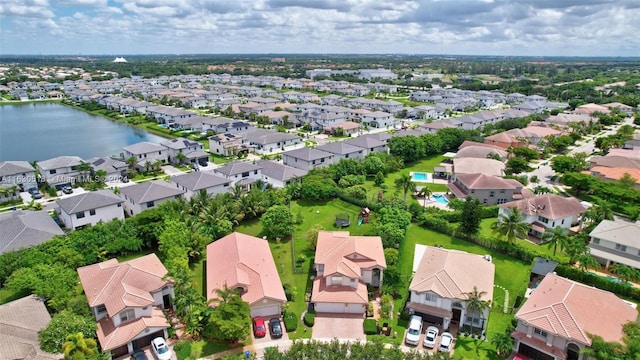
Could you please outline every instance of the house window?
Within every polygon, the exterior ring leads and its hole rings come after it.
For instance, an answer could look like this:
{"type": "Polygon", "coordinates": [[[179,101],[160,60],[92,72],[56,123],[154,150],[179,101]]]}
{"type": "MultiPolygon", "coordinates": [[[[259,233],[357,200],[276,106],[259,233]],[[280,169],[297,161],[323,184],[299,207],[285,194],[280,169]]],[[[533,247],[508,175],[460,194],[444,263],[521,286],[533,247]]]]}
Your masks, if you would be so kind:
{"type": "Polygon", "coordinates": [[[147,208],[149,208],[154,207],[155,203],[154,205],[154,201],[151,201],[147,202],[147,208]]]}
{"type": "Polygon", "coordinates": [[[502,198],[497,200],[497,204],[503,204],[507,202],[506,199],[502,198]]]}
{"type": "Polygon", "coordinates": [[[245,172],[243,173],[242,174],[243,179],[244,178],[249,176],[251,174],[249,172],[245,172]]]}
{"type": "Polygon", "coordinates": [[[106,306],[102,304],[103,305],[98,305],[96,308],[97,313],[99,314],[103,313],[107,311],[106,308],[106,306]]]}
{"type": "Polygon", "coordinates": [[[56,174],[56,170],[54,169],[55,170],[50,170],[49,173],[52,174],[56,174]]]}
{"type": "Polygon", "coordinates": [[[122,207],[122,205],[123,204],[119,203],[118,202],[117,207],[122,207]]]}
{"type": "Polygon", "coordinates": [[[495,193],[495,191],[490,191],[489,196],[490,197],[494,197],[495,193]]]}
{"type": "Polygon", "coordinates": [[[437,295],[433,293],[429,292],[427,293],[425,293],[425,301],[432,302],[436,302],[437,298],[437,295]]]}
{"type": "Polygon", "coordinates": [[[76,214],[76,218],[79,219],[84,218],[85,216],[85,212],[83,211],[84,212],[80,212],[76,214]]]}
{"type": "Polygon", "coordinates": [[[534,334],[538,335],[539,336],[546,338],[548,334],[546,331],[536,328],[534,328],[534,334]]]}
{"type": "Polygon", "coordinates": [[[94,209],[90,209],[89,212],[90,216],[94,216],[96,214],[96,210],[94,209]]]}
{"type": "Polygon", "coordinates": [[[592,243],[596,244],[600,244],[600,239],[598,238],[592,238],[592,243]]]}
{"type": "Polygon", "coordinates": [[[325,160],[323,157],[321,160],[321,163],[324,163],[325,161],[325,160]]]}
{"type": "Polygon", "coordinates": [[[546,224],[550,223],[549,222],[549,219],[546,218],[541,216],[538,216],[538,220],[543,223],[546,224]]]}
{"type": "Polygon", "coordinates": [[[616,245],[615,249],[623,252],[626,252],[627,246],[619,244],[616,244],[616,245]]]}
{"type": "Polygon", "coordinates": [[[256,171],[255,169],[254,174],[257,175],[258,173],[257,169],[256,171]]]}
{"type": "Polygon", "coordinates": [[[334,285],[341,285],[342,283],[342,277],[340,276],[332,276],[331,279],[331,284],[334,285]]]}
{"type": "Polygon", "coordinates": [[[499,191],[501,192],[499,193],[504,194],[505,192],[505,190],[503,189],[499,191]]]}
{"type": "Polygon", "coordinates": [[[123,322],[129,321],[134,319],[135,314],[134,309],[126,309],[120,313],[120,321],[123,322]]]}
{"type": "Polygon", "coordinates": [[[453,302],[452,305],[452,307],[462,309],[463,307],[463,305],[459,302],[453,302]]]}
{"type": "Polygon", "coordinates": [[[162,155],[162,152],[160,151],[157,153],[160,155],[162,155]]]}

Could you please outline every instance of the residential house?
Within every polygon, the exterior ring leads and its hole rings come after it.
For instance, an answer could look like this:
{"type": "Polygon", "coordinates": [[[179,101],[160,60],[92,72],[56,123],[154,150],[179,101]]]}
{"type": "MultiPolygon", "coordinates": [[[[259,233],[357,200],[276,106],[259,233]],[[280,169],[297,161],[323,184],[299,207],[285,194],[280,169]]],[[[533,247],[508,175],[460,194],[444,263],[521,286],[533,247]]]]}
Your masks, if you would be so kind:
{"type": "Polygon", "coordinates": [[[631,222],[619,219],[612,220],[603,220],[590,232],[590,244],[589,242],[590,253],[598,262],[607,268],[614,264],[622,264],[640,270],[640,223],[636,222],[631,222]]]}
{"type": "Polygon", "coordinates": [[[114,220],[124,220],[124,211],[122,205],[124,201],[110,190],[96,190],[98,191],[86,192],[81,194],[59,199],[56,202],[60,209],[59,212],[60,217],[66,228],[74,230],[80,229],[89,226],[93,226],[100,222],[108,222],[114,220]]]}
{"type": "Polygon", "coordinates": [[[454,177],[460,174],[467,174],[482,173],[488,175],[500,177],[504,176],[504,169],[506,168],[505,164],[501,161],[488,158],[483,159],[481,158],[456,158],[453,159],[453,173],[454,177]]]}
{"type": "Polygon", "coordinates": [[[87,163],[90,164],[93,169],[94,173],[101,171],[105,171],[105,181],[117,181],[121,179],[127,175],[128,164],[121,160],[110,157],[96,157],[94,158],[87,159],[87,163]]]}
{"type": "Polygon", "coordinates": [[[28,296],[15,300],[0,305],[0,334],[0,359],[49,360],[58,360],[63,358],[62,354],[52,354],[41,350],[39,340],[39,332],[46,328],[51,321],[51,317],[43,300],[35,295],[28,295],[28,296]]]}
{"type": "Polygon", "coordinates": [[[248,153],[251,149],[249,145],[244,143],[242,134],[220,133],[221,134],[214,135],[208,138],[209,142],[209,150],[211,153],[223,156],[232,156],[236,155],[241,152],[248,153]]]}
{"type": "Polygon", "coordinates": [[[283,164],[299,169],[308,171],[317,167],[325,167],[334,163],[334,154],[324,151],[308,147],[287,151],[282,154],[283,164]]]}
{"type": "Polygon", "coordinates": [[[414,109],[416,114],[416,118],[425,120],[426,119],[434,119],[438,117],[438,114],[436,110],[435,106],[419,105],[421,106],[416,106],[414,109]]]}
{"type": "Polygon", "coordinates": [[[468,308],[469,294],[477,290],[481,301],[490,302],[493,298],[495,266],[491,261],[491,257],[478,255],[456,250],[450,250],[442,248],[422,245],[416,245],[413,266],[414,273],[409,287],[410,297],[406,307],[412,314],[421,315],[424,321],[440,325],[447,331],[453,321],[460,327],[467,325],[475,328],[486,329],[490,308],[489,304],[480,311],[474,311],[468,308]]]}
{"type": "Polygon", "coordinates": [[[214,173],[226,179],[231,180],[232,186],[239,185],[247,189],[250,189],[254,183],[262,178],[261,167],[255,164],[249,162],[239,161],[234,161],[214,169],[214,173]]]}
{"type": "Polygon", "coordinates": [[[344,141],[337,141],[321,145],[316,147],[316,150],[319,150],[334,154],[333,162],[337,162],[343,159],[349,159],[362,160],[366,156],[366,152],[363,148],[347,143],[344,141]]]}
{"type": "Polygon", "coordinates": [[[283,307],[287,301],[277,268],[267,240],[240,233],[235,232],[208,244],[207,249],[206,276],[206,297],[208,301],[219,298],[215,290],[238,289],[243,301],[249,303],[251,317],[261,316],[265,317],[278,316],[282,313],[283,307]]]}
{"type": "Polygon", "coordinates": [[[530,114],[535,114],[542,113],[546,108],[546,103],[534,102],[523,102],[525,103],[518,104],[513,106],[512,108],[518,110],[526,112],[530,114]]]}
{"type": "Polygon", "coordinates": [[[26,191],[30,189],[38,187],[37,179],[35,174],[35,170],[29,162],[25,161],[2,161],[0,164],[0,184],[11,185],[17,185],[20,191],[26,191]]]}
{"type": "Polygon", "coordinates": [[[137,214],[147,209],[152,208],[163,202],[168,201],[175,200],[183,196],[185,190],[179,189],[164,181],[158,180],[146,182],[120,188],[120,197],[125,200],[124,207],[127,215],[132,216],[137,214]]]}
{"type": "Polygon", "coordinates": [[[509,155],[509,153],[504,149],[499,148],[478,143],[480,145],[470,145],[460,149],[455,155],[455,158],[470,158],[485,159],[490,158],[495,160],[506,161],[509,155]]]}
{"type": "Polygon", "coordinates": [[[168,161],[173,164],[185,163],[196,164],[202,162],[208,162],[209,156],[203,149],[203,144],[197,141],[191,140],[180,137],[161,142],[160,144],[168,149],[167,158],[168,161]],[[180,155],[178,154],[183,154],[184,156],[180,155]]]}
{"type": "Polygon", "coordinates": [[[27,211],[17,210],[0,214],[0,246],[0,254],[38,245],[50,240],[57,235],[63,235],[64,233],[48,213],[47,211],[27,211]]]}
{"type": "Polygon", "coordinates": [[[555,360],[576,359],[586,360],[591,357],[581,352],[592,345],[591,335],[600,336],[604,342],[622,343],[623,336],[622,327],[625,323],[637,321],[638,313],[634,306],[611,293],[561,277],[553,273],[549,273],[544,278],[516,314],[517,326],[512,335],[514,340],[513,350],[533,359],[555,360]]]}
{"type": "Polygon", "coordinates": [[[358,134],[360,130],[360,124],[354,122],[348,121],[339,123],[325,126],[323,128],[324,133],[327,134],[341,136],[350,136],[358,134]]]}
{"type": "Polygon", "coordinates": [[[367,286],[380,287],[383,281],[383,272],[387,268],[381,238],[377,236],[352,236],[346,231],[319,231],[314,263],[314,269],[316,273],[313,283],[311,298],[315,311],[321,313],[343,313],[364,314],[369,301],[367,286]]]}
{"type": "Polygon", "coordinates": [[[386,112],[378,111],[368,113],[361,115],[361,120],[362,124],[371,127],[381,129],[388,128],[395,128],[397,122],[395,118],[392,114],[386,112]]]}
{"type": "Polygon", "coordinates": [[[633,187],[640,190],[640,169],[635,168],[613,167],[599,166],[595,166],[586,172],[591,175],[603,181],[616,182],[627,175],[631,176],[631,178],[635,179],[635,184],[633,187]]]}
{"type": "Polygon", "coordinates": [[[49,185],[59,189],[63,187],[74,183],[80,180],[79,178],[81,175],[79,170],[83,161],[79,156],[60,156],[50,159],[37,162],[37,168],[40,174],[49,185]]]}
{"type": "Polygon", "coordinates": [[[488,136],[484,138],[484,143],[494,145],[500,147],[504,149],[524,147],[526,145],[524,141],[520,139],[516,136],[506,132],[501,132],[496,134],[488,136]]]}
{"type": "Polygon", "coordinates": [[[257,166],[261,167],[262,176],[264,181],[276,188],[283,188],[288,184],[295,181],[301,181],[301,178],[306,175],[308,171],[299,169],[276,162],[267,160],[259,160],[255,162],[257,166]]]}
{"type": "Polygon", "coordinates": [[[541,239],[547,229],[558,227],[569,229],[574,226],[578,225],[581,218],[581,214],[586,211],[585,207],[574,197],[564,197],[553,194],[545,194],[539,196],[531,197],[499,205],[499,215],[506,215],[510,208],[515,208],[524,216],[523,220],[532,226],[528,234],[541,239]]]}
{"type": "Polygon", "coordinates": [[[344,140],[345,143],[348,144],[365,149],[364,156],[373,153],[379,152],[384,153],[388,153],[388,147],[386,142],[378,139],[377,137],[368,135],[363,135],[350,139],[344,140]]]}
{"type": "Polygon", "coordinates": [[[214,195],[228,192],[232,181],[228,179],[218,176],[211,172],[196,171],[171,177],[171,183],[176,185],[176,187],[185,191],[184,198],[188,200],[202,191],[209,195],[214,195]]]}
{"type": "Polygon", "coordinates": [[[152,339],[159,337],[168,338],[168,329],[170,325],[162,310],[173,308],[172,301],[174,294],[173,280],[165,278],[168,272],[155,254],[151,254],[121,263],[115,258],[103,262],[81,267],[77,269],[84,292],[97,323],[97,337],[102,351],[110,351],[113,358],[121,357],[149,345],[152,339]]]}
{"type": "Polygon", "coordinates": [[[484,205],[492,206],[490,205],[503,204],[515,200],[533,196],[532,192],[526,189],[524,185],[513,179],[503,179],[499,177],[478,173],[470,174],[458,174],[455,179],[447,184],[448,189],[457,197],[463,199],[469,196],[473,199],[477,199],[484,205]]]}
{"type": "Polygon", "coordinates": [[[243,143],[253,149],[257,154],[269,154],[282,151],[287,147],[293,146],[301,142],[301,138],[297,135],[288,133],[283,133],[276,131],[264,129],[254,129],[243,134],[243,143]]]}
{"type": "Polygon", "coordinates": [[[139,169],[146,170],[156,162],[167,163],[168,157],[168,149],[164,146],[149,142],[141,142],[123,147],[124,155],[123,161],[126,161],[132,157],[137,160],[136,167],[139,169]]]}

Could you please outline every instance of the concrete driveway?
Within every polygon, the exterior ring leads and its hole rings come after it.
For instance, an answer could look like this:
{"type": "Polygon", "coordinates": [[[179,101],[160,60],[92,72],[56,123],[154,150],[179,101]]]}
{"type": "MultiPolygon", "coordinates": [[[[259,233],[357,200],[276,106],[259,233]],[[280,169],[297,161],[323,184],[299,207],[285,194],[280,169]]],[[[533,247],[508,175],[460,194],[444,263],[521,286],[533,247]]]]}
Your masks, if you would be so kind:
{"type": "Polygon", "coordinates": [[[331,339],[336,338],[341,339],[366,340],[363,327],[363,319],[362,315],[334,314],[316,314],[315,321],[312,332],[312,339],[331,339]]]}

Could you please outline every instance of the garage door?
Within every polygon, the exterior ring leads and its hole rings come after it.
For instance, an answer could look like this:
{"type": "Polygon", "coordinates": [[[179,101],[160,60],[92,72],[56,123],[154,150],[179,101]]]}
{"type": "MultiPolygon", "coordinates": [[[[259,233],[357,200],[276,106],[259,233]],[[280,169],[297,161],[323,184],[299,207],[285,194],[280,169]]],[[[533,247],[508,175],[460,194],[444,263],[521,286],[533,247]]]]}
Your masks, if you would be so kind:
{"type": "Polygon", "coordinates": [[[116,358],[127,355],[128,353],[128,348],[126,344],[124,345],[110,350],[112,359],[113,358],[116,358]]]}
{"type": "Polygon", "coordinates": [[[316,303],[314,306],[316,312],[337,313],[354,313],[361,314],[364,312],[364,308],[362,304],[352,304],[330,303],[316,303]]]}
{"type": "Polygon", "coordinates": [[[261,316],[265,316],[278,315],[281,313],[280,306],[276,304],[275,305],[271,305],[259,307],[252,307],[250,313],[251,313],[251,317],[261,316]]]}
{"type": "Polygon", "coordinates": [[[150,346],[152,340],[157,337],[163,337],[164,339],[164,332],[165,331],[161,330],[156,332],[142,337],[134,340],[132,341],[134,350],[136,349],[140,349],[145,347],[150,346]]]}
{"type": "Polygon", "coordinates": [[[540,351],[534,348],[522,343],[520,343],[519,347],[518,352],[529,357],[533,360],[554,360],[554,357],[540,351]]]}

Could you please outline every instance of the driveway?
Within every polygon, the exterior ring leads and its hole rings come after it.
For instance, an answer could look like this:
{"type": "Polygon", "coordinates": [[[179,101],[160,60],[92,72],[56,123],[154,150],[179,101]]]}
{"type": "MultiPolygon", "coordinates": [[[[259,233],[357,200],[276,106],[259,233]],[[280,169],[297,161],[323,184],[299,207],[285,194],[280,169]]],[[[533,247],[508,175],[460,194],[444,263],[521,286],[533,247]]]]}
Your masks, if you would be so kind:
{"type": "Polygon", "coordinates": [[[331,339],[336,338],[341,339],[366,340],[363,327],[363,319],[362,315],[332,314],[316,314],[315,321],[312,332],[312,339],[331,339]]]}

